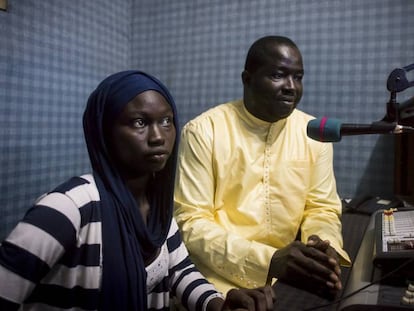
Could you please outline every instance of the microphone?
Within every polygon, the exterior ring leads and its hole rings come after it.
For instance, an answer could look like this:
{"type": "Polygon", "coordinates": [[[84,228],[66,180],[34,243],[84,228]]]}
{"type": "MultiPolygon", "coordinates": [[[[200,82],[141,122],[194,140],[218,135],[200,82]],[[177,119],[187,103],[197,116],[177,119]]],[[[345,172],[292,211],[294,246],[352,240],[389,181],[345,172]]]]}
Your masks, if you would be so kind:
{"type": "Polygon", "coordinates": [[[375,122],[371,124],[343,124],[338,119],[323,117],[315,119],[309,121],[307,127],[307,136],[317,141],[324,142],[337,142],[341,140],[342,136],[373,134],[396,134],[404,132],[414,132],[414,128],[412,127],[404,126],[393,123],[389,123],[382,121],[375,122]]]}

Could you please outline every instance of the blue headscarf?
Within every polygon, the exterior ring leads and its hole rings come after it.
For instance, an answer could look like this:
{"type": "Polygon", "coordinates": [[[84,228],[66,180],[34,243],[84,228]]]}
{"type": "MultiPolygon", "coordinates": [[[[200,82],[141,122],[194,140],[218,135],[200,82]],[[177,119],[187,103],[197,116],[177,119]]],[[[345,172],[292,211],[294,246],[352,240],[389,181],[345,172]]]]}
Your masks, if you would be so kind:
{"type": "Polygon", "coordinates": [[[147,310],[146,274],[144,261],[153,257],[166,239],[172,218],[173,198],[173,192],[179,132],[176,108],[172,97],[166,87],[157,79],[143,72],[130,70],[113,74],[102,81],[89,97],[83,120],[84,132],[94,176],[100,196],[102,223],[103,270],[101,291],[100,310],[119,310],[138,311],[147,310]],[[144,223],[135,200],[121,177],[108,152],[105,135],[110,132],[115,120],[129,102],[139,94],[148,90],[155,90],[165,97],[172,108],[174,116],[174,123],[176,130],[176,142],[172,153],[163,170],[155,174],[153,179],[148,186],[148,196],[150,204],[150,213],[146,226],[144,223]]]}

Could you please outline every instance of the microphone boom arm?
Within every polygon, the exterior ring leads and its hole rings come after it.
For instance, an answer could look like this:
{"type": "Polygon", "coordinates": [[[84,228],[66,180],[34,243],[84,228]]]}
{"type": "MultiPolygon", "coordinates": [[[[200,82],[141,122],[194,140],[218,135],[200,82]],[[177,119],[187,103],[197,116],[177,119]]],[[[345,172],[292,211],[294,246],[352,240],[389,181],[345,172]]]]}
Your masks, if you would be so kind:
{"type": "Polygon", "coordinates": [[[408,128],[398,124],[394,123],[390,123],[382,121],[378,121],[371,124],[342,124],[340,131],[341,136],[344,135],[348,136],[353,135],[373,134],[371,133],[379,134],[401,134],[404,130],[408,130],[408,128]],[[342,129],[346,129],[346,133],[344,130],[342,129]]]}

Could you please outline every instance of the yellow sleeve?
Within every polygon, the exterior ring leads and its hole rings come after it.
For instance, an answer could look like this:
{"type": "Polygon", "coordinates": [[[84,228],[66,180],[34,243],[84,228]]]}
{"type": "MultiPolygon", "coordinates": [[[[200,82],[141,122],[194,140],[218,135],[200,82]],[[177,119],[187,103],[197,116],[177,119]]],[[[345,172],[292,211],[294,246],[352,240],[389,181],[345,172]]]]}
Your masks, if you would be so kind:
{"type": "Polygon", "coordinates": [[[204,123],[204,126],[187,124],[182,131],[177,169],[175,189],[175,218],[181,230],[183,240],[195,262],[200,262],[206,269],[201,271],[210,281],[214,280],[214,275],[228,281],[227,288],[237,286],[250,288],[265,285],[271,258],[276,249],[264,244],[248,240],[223,228],[215,217],[216,212],[215,201],[215,166],[213,158],[212,128],[204,123]]]}
{"type": "Polygon", "coordinates": [[[330,241],[331,245],[341,257],[341,264],[345,266],[349,266],[351,262],[349,256],[343,249],[343,245],[341,219],[342,206],[336,190],[336,183],[333,168],[333,149],[332,144],[323,143],[321,148],[321,152],[315,163],[311,177],[311,187],[307,195],[305,211],[301,228],[302,234],[302,242],[306,243],[308,237],[313,234],[318,235],[321,239],[330,241]]]}

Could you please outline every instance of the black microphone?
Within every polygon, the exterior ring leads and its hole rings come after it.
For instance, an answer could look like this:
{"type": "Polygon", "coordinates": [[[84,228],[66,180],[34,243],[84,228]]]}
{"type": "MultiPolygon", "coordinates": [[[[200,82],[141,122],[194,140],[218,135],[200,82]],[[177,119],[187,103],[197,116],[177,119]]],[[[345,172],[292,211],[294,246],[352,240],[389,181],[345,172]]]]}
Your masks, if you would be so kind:
{"type": "Polygon", "coordinates": [[[323,117],[315,119],[309,121],[307,127],[307,136],[315,140],[322,142],[337,142],[341,140],[342,136],[372,134],[396,134],[404,132],[414,132],[414,128],[412,127],[404,126],[393,123],[389,123],[381,121],[375,122],[371,124],[343,124],[338,119],[323,117]]]}

